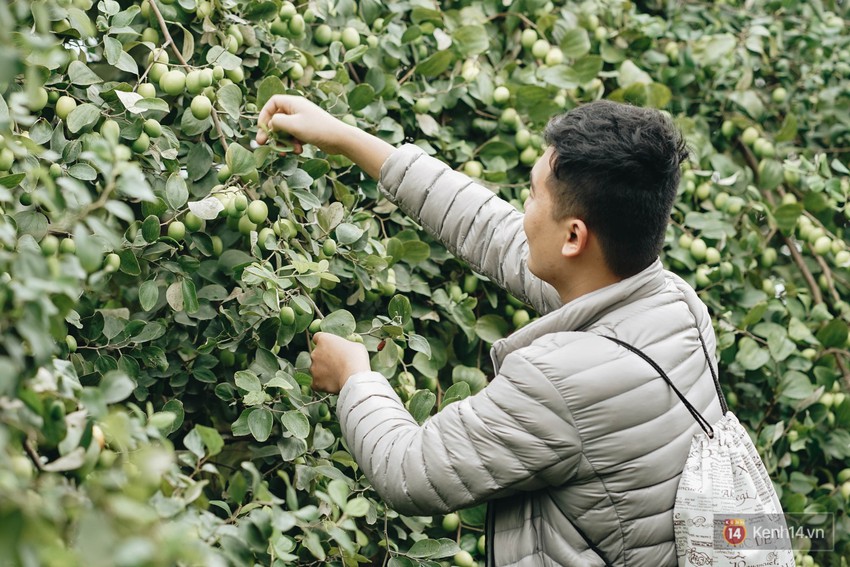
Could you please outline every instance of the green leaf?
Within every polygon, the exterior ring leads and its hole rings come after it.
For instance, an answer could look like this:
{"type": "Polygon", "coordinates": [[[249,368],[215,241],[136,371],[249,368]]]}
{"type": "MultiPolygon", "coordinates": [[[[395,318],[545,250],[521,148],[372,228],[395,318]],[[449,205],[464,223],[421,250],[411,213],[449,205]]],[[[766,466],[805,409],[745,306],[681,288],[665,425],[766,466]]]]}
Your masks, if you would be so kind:
{"type": "Polygon", "coordinates": [[[297,438],[302,439],[306,439],[310,432],[310,427],[309,422],[305,415],[300,412],[295,410],[291,410],[284,413],[281,418],[281,421],[284,427],[297,438]]]}
{"type": "Polygon", "coordinates": [[[248,417],[248,426],[251,433],[258,442],[265,442],[269,437],[271,433],[273,422],[273,417],[271,411],[263,407],[254,410],[248,417]]]}
{"type": "Polygon", "coordinates": [[[135,382],[128,376],[122,372],[116,371],[112,371],[105,374],[99,386],[103,399],[106,404],[112,404],[120,402],[126,399],[135,390],[136,386],[135,382]]]}
{"type": "Polygon", "coordinates": [[[344,508],[349,496],[350,492],[349,484],[345,481],[338,479],[333,479],[328,484],[328,494],[334,503],[341,508],[344,508]]]}
{"type": "Polygon", "coordinates": [[[72,60],[68,67],[68,76],[71,83],[80,86],[87,86],[103,82],[103,80],[82,62],[78,60],[72,60]]]}
{"type": "Polygon", "coordinates": [[[472,393],[476,393],[483,389],[487,384],[486,374],[478,368],[459,365],[453,368],[452,375],[452,380],[455,385],[463,381],[468,384],[472,393]]]}
{"type": "Polygon", "coordinates": [[[341,223],[335,228],[335,233],[338,244],[347,245],[351,244],[359,240],[363,236],[364,232],[360,227],[349,223],[341,223]]]}
{"type": "Polygon", "coordinates": [[[757,342],[749,337],[744,337],[739,340],[738,347],[738,351],[736,355],[736,360],[745,370],[755,370],[762,367],[770,360],[770,356],[769,352],[759,346],[757,342]]]}
{"type": "Polygon", "coordinates": [[[196,293],[196,287],[194,281],[189,278],[183,278],[181,282],[183,298],[183,304],[185,312],[189,313],[193,313],[197,312],[199,308],[199,304],[196,293]]]}
{"type": "Polygon", "coordinates": [[[224,47],[216,45],[211,48],[207,53],[206,60],[210,65],[218,65],[227,70],[235,70],[242,66],[242,59],[228,52],[224,47]]]}
{"type": "MultiPolygon", "coordinates": [[[[225,111],[232,120],[238,120],[240,115],[242,100],[242,91],[236,84],[231,84],[220,87],[216,93],[217,103],[221,109],[225,111]]],[[[239,175],[232,167],[231,169],[235,175],[239,175]]],[[[253,155],[252,162],[253,164],[253,155]]]]}
{"type": "Polygon", "coordinates": [[[412,311],[409,299],[403,295],[397,294],[390,301],[388,307],[388,313],[391,318],[400,318],[402,326],[406,325],[410,320],[412,311]]]}
{"type": "Polygon", "coordinates": [[[256,104],[258,108],[262,108],[272,96],[285,93],[286,89],[282,81],[278,76],[270,75],[263,79],[260,83],[258,88],[256,104]]]}
{"type": "Polygon", "coordinates": [[[430,246],[424,242],[416,240],[404,242],[404,250],[403,257],[404,261],[412,265],[413,265],[426,261],[430,256],[430,246]]]}
{"type": "Polygon", "coordinates": [[[139,287],[139,302],[141,305],[143,311],[151,311],[159,300],[159,286],[156,285],[156,280],[148,280],[139,287]]]}
{"type": "Polygon", "coordinates": [[[493,314],[488,314],[478,318],[475,324],[475,332],[478,337],[491,344],[506,336],[509,329],[509,324],[500,316],[493,314]]]}
{"type": "Polygon", "coordinates": [[[428,358],[431,358],[432,354],[430,343],[428,341],[425,337],[412,333],[408,334],[408,346],[413,350],[424,355],[428,358]]]}
{"type": "Polygon", "coordinates": [[[780,395],[791,400],[801,400],[807,398],[814,392],[815,388],[806,374],[792,369],[784,374],[777,390],[780,395]]]}
{"type": "Polygon", "coordinates": [[[464,399],[470,395],[470,387],[468,383],[464,381],[462,381],[452,385],[445,391],[444,396],[439,409],[441,411],[448,405],[454,402],[464,399]]]}
{"type": "Polygon", "coordinates": [[[201,425],[197,425],[193,428],[198,434],[204,445],[207,449],[207,454],[210,456],[214,456],[220,453],[224,447],[224,442],[219,432],[213,428],[201,425]]]}
{"type": "Polygon", "coordinates": [[[846,346],[848,335],[848,325],[843,320],[836,318],[831,321],[817,332],[816,338],[825,348],[840,347],[846,346]]]}
{"type": "Polygon", "coordinates": [[[796,227],[797,221],[804,209],[802,204],[798,203],[791,204],[785,204],[781,205],[773,211],[773,215],[779,229],[786,234],[790,234],[794,229],[796,227]]]}
{"type": "Polygon", "coordinates": [[[258,392],[262,390],[262,385],[257,375],[250,371],[237,371],[234,376],[236,386],[249,392],[258,392]]]}
{"type": "Polygon", "coordinates": [[[438,51],[427,58],[416,66],[416,73],[425,77],[435,77],[446,71],[454,60],[454,54],[450,51],[438,51]]]}
{"type": "Polygon", "coordinates": [[[225,158],[227,164],[233,176],[243,176],[251,173],[256,170],[256,165],[254,159],[253,153],[239,144],[234,143],[229,145],[225,158]]]}
{"type": "Polygon", "coordinates": [[[566,57],[574,59],[585,55],[590,51],[591,45],[588,33],[584,28],[579,27],[575,27],[568,30],[561,41],[560,47],[566,57]]]}
{"type": "Polygon", "coordinates": [[[351,517],[361,517],[366,516],[370,509],[371,505],[368,499],[361,496],[362,497],[357,497],[347,502],[344,508],[344,513],[351,517]]]}
{"type": "Polygon", "coordinates": [[[67,118],[67,125],[70,132],[76,133],[86,127],[95,124],[100,117],[101,112],[99,107],[89,103],[85,103],[78,106],[71,111],[67,118]]]}
{"type": "Polygon", "coordinates": [[[486,142],[480,149],[478,157],[484,165],[486,170],[494,172],[505,172],[516,168],[519,162],[519,154],[515,145],[497,140],[486,142]]]}
{"type": "Polygon", "coordinates": [[[348,99],[349,106],[353,112],[361,110],[370,104],[375,100],[376,93],[373,87],[367,83],[361,83],[354,88],[349,94],[348,99]]]}
{"type": "Polygon", "coordinates": [[[428,418],[436,402],[436,395],[428,390],[417,390],[408,403],[408,408],[411,414],[416,421],[421,424],[428,418]]]}
{"type": "Polygon", "coordinates": [[[121,272],[131,276],[137,276],[141,275],[141,268],[139,264],[138,259],[132,249],[124,249],[117,252],[121,260],[120,267],[121,272]]]}
{"type": "Polygon", "coordinates": [[[331,333],[340,336],[345,337],[354,332],[356,327],[356,321],[353,315],[345,310],[341,309],[332,312],[321,321],[321,331],[331,333]]]}
{"type": "Polygon", "coordinates": [[[476,55],[486,52],[489,48],[489,39],[486,28],[480,25],[468,25],[459,28],[453,32],[452,37],[454,44],[458,49],[461,54],[465,57],[476,55]]]}
{"type": "Polygon", "coordinates": [[[168,176],[166,184],[166,200],[173,210],[177,210],[183,207],[188,200],[189,194],[186,183],[179,171],[175,172],[168,176]]]}
{"type": "Polygon", "coordinates": [[[758,182],[759,188],[766,190],[772,190],[779,186],[783,180],[783,167],[778,161],[771,159],[764,159],[759,163],[758,168],[759,177],[758,182]]]}

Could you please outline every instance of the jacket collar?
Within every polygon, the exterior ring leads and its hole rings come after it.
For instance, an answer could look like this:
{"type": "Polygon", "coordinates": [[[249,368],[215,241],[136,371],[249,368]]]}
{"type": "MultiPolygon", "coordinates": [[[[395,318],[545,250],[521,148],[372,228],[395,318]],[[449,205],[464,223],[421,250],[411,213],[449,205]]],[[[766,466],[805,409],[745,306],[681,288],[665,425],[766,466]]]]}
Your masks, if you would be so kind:
{"type": "Polygon", "coordinates": [[[502,361],[507,354],[529,345],[539,338],[547,334],[559,332],[584,330],[606,314],[624,305],[659,292],[665,285],[664,269],[661,260],[657,259],[651,265],[635,275],[582,296],[543,316],[534,322],[506,337],[495,342],[491,351],[492,362],[497,373],[502,361]]]}

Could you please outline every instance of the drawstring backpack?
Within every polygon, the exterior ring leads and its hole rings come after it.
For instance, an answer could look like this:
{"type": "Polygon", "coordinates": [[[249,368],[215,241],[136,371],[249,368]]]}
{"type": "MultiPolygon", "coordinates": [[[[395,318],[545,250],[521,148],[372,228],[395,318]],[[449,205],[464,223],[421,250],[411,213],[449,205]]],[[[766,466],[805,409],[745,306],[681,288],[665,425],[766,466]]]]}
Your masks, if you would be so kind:
{"type": "Polygon", "coordinates": [[[674,508],[674,525],[675,543],[679,567],[795,567],[794,555],[790,545],[790,537],[780,503],[763,463],[750,437],[733,413],[729,411],[721,391],[717,374],[712,364],[705,344],[700,333],[700,342],[714,381],[724,415],[713,426],[692,406],[657,363],[639,349],[623,341],[609,336],[605,337],[638,355],[653,367],[672,389],[703,430],[694,436],[678,487],[674,508]]]}

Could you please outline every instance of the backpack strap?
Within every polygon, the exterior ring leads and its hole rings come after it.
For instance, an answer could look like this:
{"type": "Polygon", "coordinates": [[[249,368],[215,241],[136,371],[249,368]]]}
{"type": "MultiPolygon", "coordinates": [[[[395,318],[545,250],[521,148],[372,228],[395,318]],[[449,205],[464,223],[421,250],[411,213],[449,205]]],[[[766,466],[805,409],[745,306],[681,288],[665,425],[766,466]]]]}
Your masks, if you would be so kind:
{"type": "MultiPolygon", "coordinates": [[[[711,425],[691,403],[686,398],[679,390],[668,376],[656,362],[642,351],[630,344],[610,336],[604,335],[599,335],[631,351],[639,356],[652,366],[672,389],[694,418],[700,427],[710,438],[714,438],[714,431],[711,425]]],[[[708,361],[716,385],[717,383],[716,374],[709,360],[708,361]]],[[[708,359],[708,354],[704,344],[701,339],[704,352],[708,359]]]]}
{"type": "Polygon", "coordinates": [[[713,366],[709,355],[708,350],[701,333],[698,329],[699,340],[712,376],[715,386],[716,392],[720,401],[721,409],[724,415],[728,412],[728,406],[725,397],[722,392],[717,372],[713,366]]]}

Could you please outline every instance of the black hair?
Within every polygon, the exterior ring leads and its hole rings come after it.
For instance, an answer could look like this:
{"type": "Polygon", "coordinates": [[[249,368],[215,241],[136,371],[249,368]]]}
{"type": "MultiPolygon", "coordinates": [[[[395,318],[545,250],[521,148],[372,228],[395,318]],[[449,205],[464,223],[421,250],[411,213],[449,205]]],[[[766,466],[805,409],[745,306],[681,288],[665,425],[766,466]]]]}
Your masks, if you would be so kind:
{"type": "Polygon", "coordinates": [[[553,149],[550,162],[552,173],[547,182],[552,191],[556,208],[552,213],[557,221],[571,215],[580,218],[598,238],[607,265],[617,277],[628,277],[637,273],[652,263],[660,252],[681,175],[680,166],[689,154],[682,134],[667,115],[657,110],[601,100],[583,105],[550,120],[544,132],[545,140],[553,149]]]}

